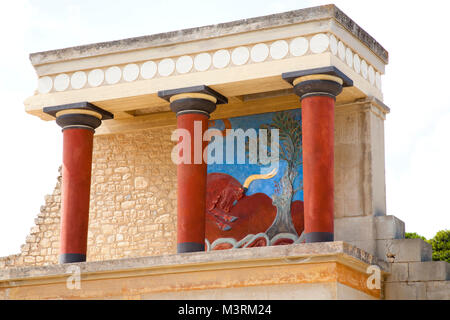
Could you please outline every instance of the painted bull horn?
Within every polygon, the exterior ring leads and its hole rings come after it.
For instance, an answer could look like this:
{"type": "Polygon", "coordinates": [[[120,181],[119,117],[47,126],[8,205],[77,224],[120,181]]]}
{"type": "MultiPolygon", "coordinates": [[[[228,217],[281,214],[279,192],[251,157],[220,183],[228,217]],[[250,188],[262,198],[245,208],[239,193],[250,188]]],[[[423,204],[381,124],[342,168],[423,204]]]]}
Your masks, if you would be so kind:
{"type": "Polygon", "coordinates": [[[264,174],[257,174],[249,176],[245,181],[243,185],[244,191],[245,194],[247,190],[252,181],[263,179],[269,179],[273,177],[277,174],[277,168],[274,168],[270,173],[264,174]]]}

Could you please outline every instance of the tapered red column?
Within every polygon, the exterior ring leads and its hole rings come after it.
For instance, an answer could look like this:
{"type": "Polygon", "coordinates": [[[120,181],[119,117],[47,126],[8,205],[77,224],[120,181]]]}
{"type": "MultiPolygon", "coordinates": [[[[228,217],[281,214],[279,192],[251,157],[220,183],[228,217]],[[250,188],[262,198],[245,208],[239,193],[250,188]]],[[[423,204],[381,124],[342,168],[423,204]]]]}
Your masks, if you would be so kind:
{"type": "Polygon", "coordinates": [[[60,245],[59,263],[81,262],[86,261],[90,194],[93,140],[94,131],[101,123],[101,119],[110,118],[112,115],[88,103],[81,103],[54,107],[44,108],[44,112],[55,116],[57,124],[62,127],[63,135],[62,195],[61,206],[60,245]]]}
{"type": "Polygon", "coordinates": [[[92,151],[93,145],[93,131],[85,128],[68,128],[63,131],[63,150],[62,183],[61,223],[60,234],[60,263],[77,262],[86,261],[87,243],[88,220],[89,214],[89,204],[91,177],[92,151]]]}
{"type": "Polygon", "coordinates": [[[178,202],[177,207],[177,253],[205,251],[205,227],[206,193],[207,165],[203,157],[203,151],[207,146],[207,142],[203,141],[203,136],[208,127],[209,114],[216,109],[216,104],[227,103],[227,99],[213,90],[205,86],[192,87],[158,92],[159,96],[170,102],[171,108],[177,115],[177,128],[180,134],[179,144],[183,144],[182,152],[190,153],[181,155],[182,160],[177,165],[178,202]]]}
{"type": "Polygon", "coordinates": [[[177,252],[204,251],[205,235],[205,217],[207,164],[203,159],[194,163],[196,150],[195,143],[203,150],[207,145],[201,141],[191,141],[199,137],[195,137],[195,129],[197,129],[197,134],[203,135],[207,127],[209,115],[200,113],[185,113],[177,116],[177,128],[187,130],[191,137],[190,159],[193,163],[178,163],[177,170],[178,196],[177,210],[178,214],[177,221],[177,252]]]}
{"type": "Polygon", "coordinates": [[[343,85],[351,85],[351,80],[336,69],[331,67],[286,74],[282,77],[293,84],[295,93],[300,97],[302,112],[302,141],[303,163],[304,209],[304,224],[305,242],[322,242],[334,240],[334,112],[336,96],[341,93],[343,85]]]}

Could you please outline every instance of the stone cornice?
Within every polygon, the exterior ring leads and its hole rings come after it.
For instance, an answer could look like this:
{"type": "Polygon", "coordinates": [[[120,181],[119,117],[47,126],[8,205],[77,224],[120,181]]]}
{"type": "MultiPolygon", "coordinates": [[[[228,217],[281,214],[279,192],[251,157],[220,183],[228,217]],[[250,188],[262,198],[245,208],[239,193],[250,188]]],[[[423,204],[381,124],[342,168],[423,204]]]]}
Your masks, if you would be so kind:
{"type": "Polygon", "coordinates": [[[34,66],[42,64],[107,54],[160,46],[177,43],[217,37],[246,32],[257,29],[264,29],[284,26],[311,21],[333,18],[354,36],[362,42],[381,59],[387,64],[388,62],[388,52],[372,37],[337,7],[331,4],[264,16],[224,23],[175,31],[125,39],[79,46],[62,49],[39,52],[30,54],[30,60],[34,66]]]}
{"type": "Polygon", "coordinates": [[[247,101],[241,97],[264,95],[288,89],[292,86],[282,79],[281,74],[301,70],[326,67],[336,67],[353,81],[353,86],[344,88],[336,103],[348,103],[370,96],[383,100],[381,77],[384,73],[387,55],[380,54],[384,49],[333,5],[329,5],[212,26],[184,30],[177,32],[92,45],[33,54],[32,60],[39,78],[36,93],[25,100],[25,111],[47,121],[55,119],[42,111],[43,107],[88,101],[113,114],[115,119],[141,119],[143,109],[147,115],[169,110],[168,105],[156,95],[160,91],[205,84],[229,99],[229,103],[247,101]]]}
{"type": "Polygon", "coordinates": [[[215,51],[206,51],[195,54],[176,56],[169,56],[158,59],[143,61],[134,61],[133,63],[112,65],[88,70],[77,70],[51,75],[47,75],[39,78],[38,93],[43,94],[84,89],[145,80],[170,77],[201,72],[224,69],[228,69],[245,65],[280,60],[284,60],[297,57],[314,55],[329,52],[341,60],[357,74],[361,75],[368,85],[372,86],[381,91],[381,74],[385,71],[377,69],[360,56],[355,50],[331,33],[318,33],[303,37],[294,37],[272,41],[254,43],[228,48],[222,48],[215,51]]]}

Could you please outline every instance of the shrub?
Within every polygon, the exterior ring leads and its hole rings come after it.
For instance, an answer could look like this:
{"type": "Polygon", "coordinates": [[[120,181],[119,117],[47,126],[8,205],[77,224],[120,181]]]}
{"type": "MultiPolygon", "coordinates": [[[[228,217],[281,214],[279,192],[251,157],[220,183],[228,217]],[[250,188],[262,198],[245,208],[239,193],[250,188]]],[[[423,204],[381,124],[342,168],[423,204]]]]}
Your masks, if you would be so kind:
{"type": "Polygon", "coordinates": [[[440,230],[442,231],[438,231],[434,237],[428,241],[432,246],[433,252],[433,260],[436,261],[445,261],[450,263],[450,230],[440,230]]]}
{"type": "Polygon", "coordinates": [[[422,240],[426,241],[428,240],[424,237],[414,232],[413,233],[405,232],[405,238],[408,239],[422,239],[422,240]]]}

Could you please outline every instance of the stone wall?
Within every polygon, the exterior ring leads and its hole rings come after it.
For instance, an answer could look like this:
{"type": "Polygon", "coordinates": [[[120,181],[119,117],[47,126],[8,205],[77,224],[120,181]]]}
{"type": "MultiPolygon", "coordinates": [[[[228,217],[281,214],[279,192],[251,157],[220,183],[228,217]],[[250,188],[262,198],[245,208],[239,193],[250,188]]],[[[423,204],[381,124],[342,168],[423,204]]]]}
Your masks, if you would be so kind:
{"type": "Polygon", "coordinates": [[[384,142],[384,122],[385,112],[389,111],[381,102],[374,99],[369,99],[361,101],[337,106],[335,120],[335,218],[369,216],[381,216],[386,215],[385,163],[384,142]]]}
{"type": "MultiPolygon", "coordinates": [[[[89,224],[87,261],[92,261],[167,254],[176,252],[176,167],[171,160],[172,143],[170,137],[173,127],[155,129],[148,129],[130,133],[112,135],[96,136],[94,142],[92,180],[89,224]]],[[[57,264],[59,251],[60,197],[61,176],[59,176],[53,193],[45,197],[45,203],[42,207],[19,254],[0,258],[0,268],[15,266],[35,266],[57,264]]]]}

